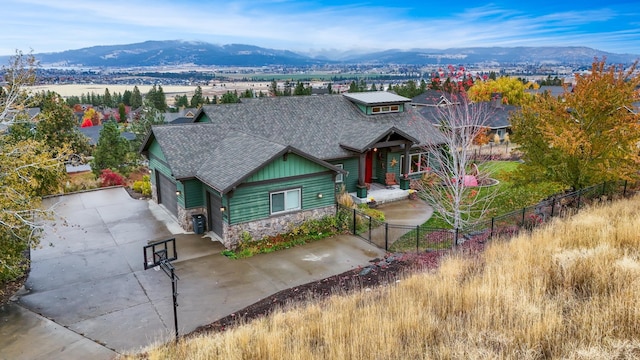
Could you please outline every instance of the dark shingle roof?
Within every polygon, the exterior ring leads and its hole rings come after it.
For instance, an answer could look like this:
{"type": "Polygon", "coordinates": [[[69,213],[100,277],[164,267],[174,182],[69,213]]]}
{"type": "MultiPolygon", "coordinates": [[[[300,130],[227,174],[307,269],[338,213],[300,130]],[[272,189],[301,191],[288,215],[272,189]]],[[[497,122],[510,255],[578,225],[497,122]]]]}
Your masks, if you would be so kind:
{"type": "Polygon", "coordinates": [[[238,181],[264,165],[282,151],[293,151],[333,169],[333,166],[321,160],[336,159],[353,156],[353,151],[364,152],[383,137],[393,133],[420,144],[438,142],[438,132],[433,125],[412,108],[406,107],[404,113],[393,113],[366,115],[347,98],[340,95],[280,97],[252,99],[243,99],[242,103],[205,106],[201,112],[212,122],[208,123],[159,125],[154,127],[142,150],[145,151],[153,138],[157,140],[175,177],[181,179],[197,177],[219,191],[225,192],[238,181]]]}
{"type": "MultiPolygon", "coordinates": [[[[496,129],[510,127],[510,123],[509,118],[512,112],[518,111],[519,107],[511,105],[501,105],[497,106],[491,102],[483,102],[479,103],[472,103],[468,106],[481,106],[485,108],[480,111],[486,111],[487,115],[486,122],[482,125],[492,129],[496,129]]],[[[419,107],[418,110],[424,117],[432,120],[435,125],[439,123],[438,119],[442,117],[441,108],[434,106],[419,107]]],[[[463,106],[461,105],[449,105],[452,106],[463,106]]]]}
{"type": "Polygon", "coordinates": [[[259,137],[236,131],[228,133],[217,145],[217,146],[208,156],[197,171],[197,178],[223,193],[229,190],[240,180],[244,179],[269,162],[275,157],[284,151],[287,147],[281,144],[275,143],[259,137]],[[251,156],[246,156],[246,154],[251,154],[251,156]]]}
{"type": "Polygon", "coordinates": [[[341,144],[360,151],[367,151],[366,145],[394,127],[400,131],[410,135],[422,144],[436,142],[436,132],[431,123],[422,117],[416,110],[406,107],[404,113],[391,113],[372,115],[366,115],[346,97],[339,95],[328,95],[319,97],[302,96],[298,97],[282,97],[255,99],[243,99],[243,103],[206,106],[202,109],[212,123],[227,124],[232,128],[252,134],[256,134],[278,143],[290,145],[320,159],[331,159],[351,156],[352,152],[346,150],[341,144]]]}
{"type": "Polygon", "coordinates": [[[433,106],[441,104],[452,103],[459,103],[460,101],[456,99],[456,95],[453,95],[450,93],[438,90],[429,89],[425,91],[421,94],[416,96],[411,99],[411,103],[417,105],[433,106]]]}
{"type": "MultiPolygon", "coordinates": [[[[79,131],[86,137],[87,137],[90,145],[96,145],[100,137],[100,133],[103,128],[103,125],[96,125],[94,126],[79,128],[79,131]]],[[[135,139],[135,134],[124,131],[126,132],[121,132],[121,136],[127,140],[130,141],[135,139]]]]}

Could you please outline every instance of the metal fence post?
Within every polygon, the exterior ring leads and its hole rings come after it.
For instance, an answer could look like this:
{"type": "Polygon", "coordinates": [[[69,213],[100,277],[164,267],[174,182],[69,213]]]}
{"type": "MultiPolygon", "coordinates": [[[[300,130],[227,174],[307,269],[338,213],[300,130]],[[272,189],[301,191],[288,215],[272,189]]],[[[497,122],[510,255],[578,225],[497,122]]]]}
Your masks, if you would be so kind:
{"type": "Polygon", "coordinates": [[[582,190],[579,190],[577,194],[577,210],[581,209],[580,208],[580,206],[581,194],[582,190]]]}
{"type": "Polygon", "coordinates": [[[552,198],[551,209],[550,217],[553,217],[554,216],[555,202],[555,198],[552,198]]]}
{"type": "Polygon", "coordinates": [[[603,182],[603,184],[601,196],[604,196],[606,192],[606,182],[607,181],[603,182]]]}
{"type": "Polygon", "coordinates": [[[455,231],[454,238],[453,247],[456,247],[458,243],[458,228],[456,228],[455,231]]]}
{"type": "Polygon", "coordinates": [[[353,209],[353,233],[355,236],[357,232],[356,229],[356,209],[353,209]]]}
{"type": "Polygon", "coordinates": [[[369,230],[368,239],[371,244],[372,241],[372,235],[371,237],[372,229],[372,218],[373,217],[369,216],[369,220],[368,229],[369,230]]]}
{"type": "Polygon", "coordinates": [[[494,229],[495,218],[493,217],[491,218],[491,222],[490,239],[494,238],[493,237],[494,229]]]}
{"type": "Polygon", "coordinates": [[[388,226],[389,224],[385,222],[385,251],[388,251],[388,226]]]}
{"type": "Polygon", "coordinates": [[[416,225],[416,253],[419,253],[419,225],[416,225]]]}
{"type": "Polygon", "coordinates": [[[626,197],[627,184],[627,180],[625,180],[624,183],[623,193],[623,197],[626,197]]]}
{"type": "Polygon", "coordinates": [[[521,226],[524,226],[525,220],[526,211],[526,207],[524,207],[522,213],[522,219],[521,226]]]}

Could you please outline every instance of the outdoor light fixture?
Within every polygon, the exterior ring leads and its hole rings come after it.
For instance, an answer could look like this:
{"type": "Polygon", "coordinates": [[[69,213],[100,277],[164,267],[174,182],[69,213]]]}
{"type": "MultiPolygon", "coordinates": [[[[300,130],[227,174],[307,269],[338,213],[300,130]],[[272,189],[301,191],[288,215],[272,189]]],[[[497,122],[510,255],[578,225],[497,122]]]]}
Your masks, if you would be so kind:
{"type": "Polygon", "coordinates": [[[179,190],[176,191],[176,196],[180,196],[181,195],[181,191],[179,190]]]}
{"type": "Polygon", "coordinates": [[[323,194],[322,193],[318,193],[317,196],[319,199],[323,198],[323,194]]]}
{"type": "Polygon", "coordinates": [[[220,212],[225,212],[226,210],[227,209],[223,206],[221,207],[220,208],[220,212]]]}
{"type": "Polygon", "coordinates": [[[151,170],[150,168],[148,171],[149,174],[152,174],[153,172],[152,168],[151,170]]]}
{"type": "Polygon", "coordinates": [[[373,151],[376,152],[377,152],[377,148],[374,148],[373,151]]]}

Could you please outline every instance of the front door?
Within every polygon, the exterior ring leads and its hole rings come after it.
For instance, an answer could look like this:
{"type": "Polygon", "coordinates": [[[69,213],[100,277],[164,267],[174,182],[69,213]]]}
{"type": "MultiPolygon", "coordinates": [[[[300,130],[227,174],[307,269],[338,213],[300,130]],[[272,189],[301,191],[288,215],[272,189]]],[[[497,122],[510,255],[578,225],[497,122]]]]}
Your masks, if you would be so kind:
{"type": "Polygon", "coordinates": [[[373,167],[373,153],[372,151],[368,151],[366,155],[365,168],[365,183],[371,183],[372,181],[373,167]]]}

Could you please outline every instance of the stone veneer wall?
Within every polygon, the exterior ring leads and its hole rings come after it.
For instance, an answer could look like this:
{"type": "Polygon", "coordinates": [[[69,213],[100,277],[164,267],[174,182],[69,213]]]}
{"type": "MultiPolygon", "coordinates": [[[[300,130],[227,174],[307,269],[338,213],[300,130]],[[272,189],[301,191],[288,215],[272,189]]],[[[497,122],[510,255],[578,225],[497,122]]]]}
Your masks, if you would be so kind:
{"type": "MultiPolygon", "coordinates": [[[[178,205],[178,216],[177,220],[181,227],[186,231],[193,232],[193,224],[192,215],[201,214],[207,217],[207,211],[205,207],[201,207],[195,208],[185,209],[178,205]]],[[[205,232],[209,231],[209,229],[205,227],[205,232]]]]}
{"type": "Polygon", "coordinates": [[[230,225],[223,223],[223,245],[228,249],[232,249],[236,248],[242,238],[242,234],[246,231],[251,235],[254,240],[259,240],[266,236],[271,236],[288,232],[293,227],[301,224],[305,221],[311,219],[319,219],[326,216],[333,216],[336,212],[336,205],[331,206],[285,214],[264,219],[240,224],[230,225]]]}

